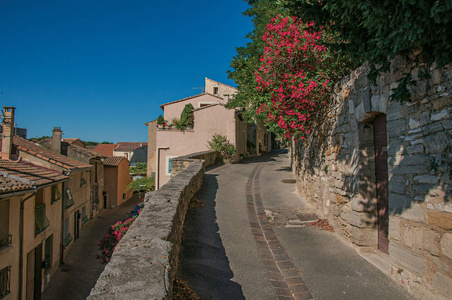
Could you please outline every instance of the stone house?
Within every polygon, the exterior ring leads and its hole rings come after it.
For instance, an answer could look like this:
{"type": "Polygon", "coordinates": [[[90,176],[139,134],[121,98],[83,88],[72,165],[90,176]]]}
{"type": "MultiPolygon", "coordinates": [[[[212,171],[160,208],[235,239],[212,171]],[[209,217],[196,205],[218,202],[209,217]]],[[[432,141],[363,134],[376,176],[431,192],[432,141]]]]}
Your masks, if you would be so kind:
{"type": "Polygon", "coordinates": [[[147,143],[137,142],[118,142],[113,150],[113,156],[119,156],[124,157],[129,160],[130,164],[134,166],[138,162],[147,163],[147,143]]]}
{"type": "Polygon", "coordinates": [[[103,194],[104,188],[104,170],[103,163],[105,156],[87,148],[84,145],[78,138],[62,139],[62,132],[60,127],[55,127],[52,132],[52,137],[39,142],[39,144],[53,151],[90,165],[94,166],[90,179],[90,189],[92,208],[92,217],[94,217],[102,210],[103,206],[99,204],[103,194]]]}
{"type": "Polygon", "coordinates": [[[420,299],[449,299],[452,294],[452,203],[451,187],[452,179],[452,70],[450,66],[441,70],[432,68],[429,79],[420,79],[419,71],[397,58],[392,64],[391,71],[380,76],[374,85],[367,78],[368,69],[365,65],[353,72],[338,84],[333,97],[333,105],[329,110],[327,119],[319,123],[306,140],[294,143],[292,150],[298,188],[303,197],[310,201],[333,225],[336,232],[362,252],[383,271],[420,299]],[[410,88],[413,102],[402,103],[389,99],[403,73],[410,72],[417,83],[410,88]]]}
{"type": "MultiPolygon", "coordinates": [[[[229,109],[224,106],[233,95],[238,91],[234,88],[206,78],[205,85],[208,92],[185,98],[160,105],[164,115],[164,119],[170,122],[174,119],[179,119],[182,111],[186,104],[192,104],[194,108],[193,112],[194,118],[194,125],[192,129],[187,129],[183,131],[173,128],[156,128],[155,121],[148,122],[148,143],[156,146],[154,152],[148,155],[148,160],[155,156],[155,163],[148,162],[148,175],[155,171],[156,181],[156,187],[157,189],[170,180],[172,166],[171,162],[172,158],[209,150],[208,143],[216,133],[227,137],[230,142],[235,145],[236,151],[234,160],[239,161],[241,156],[249,155],[248,131],[256,125],[248,124],[242,120],[240,111],[235,109],[229,109]]],[[[271,151],[270,135],[267,134],[263,135],[257,135],[259,141],[254,144],[265,145],[265,148],[261,146],[261,151],[271,151]]],[[[262,130],[256,130],[256,132],[262,132],[262,130]]]]}
{"type": "Polygon", "coordinates": [[[103,163],[104,165],[105,187],[104,185],[103,202],[104,208],[113,208],[122,204],[133,196],[133,190],[128,188],[128,185],[133,181],[129,173],[129,161],[125,158],[121,156],[115,156],[113,157],[106,157],[103,163]]]}
{"type": "Polygon", "coordinates": [[[60,172],[36,165],[18,157],[16,153],[10,150],[16,147],[12,141],[17,138],[11,134],[12,130],[9,124],[14,124],[14,107],[5,107],[4,123],[8,124],[2,139],[2,158],[0,162],[0,278],[2,279],[0,287],[0,297],[12,299],[39,299],[43,289],[50,282],[51,276],[57,269],[63,256],[62,248],[63,240],[63,221],[62,217],[63,205],[63,191],[70,178],[60,172]]]}

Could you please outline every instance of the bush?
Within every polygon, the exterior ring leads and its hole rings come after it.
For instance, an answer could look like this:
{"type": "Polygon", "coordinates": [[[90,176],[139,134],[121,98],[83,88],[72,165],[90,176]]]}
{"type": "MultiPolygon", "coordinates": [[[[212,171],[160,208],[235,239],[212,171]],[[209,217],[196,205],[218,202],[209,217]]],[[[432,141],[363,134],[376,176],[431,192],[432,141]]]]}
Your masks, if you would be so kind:
{"type": "Polygon", "coordinates": [[[217,151],[222,155],[223,159],[227,159],[231,160],[234,156],[236,152],[235,146],[227,140],[227,137],[219,134],[215,134],[210,142],[208,142],[208,145],[210,149],[217,151]]]}
{"type": "Polygon", "coordinates": [[[155,181],[154,177],[143,177],[133,181],[129,184],[127,188],[129,189],[133,189],[134,192],[144,192],[153,191],[155,188],[155,181]]]}
{"type": "Polygon", "coordinates": [[[160,114],[157,119],[157,123],[158,125],[162,125],[162,127],[165,123],[165,120],[164,119],[160,114]]]}
{"type": "Polygon", "coordinates": [[[187,127],[193,127],[194,123],[194,119],[193,110],[194,108],[192,104],[191,103],[187,103],[189,104],[186,104],[181,114],[178,128],[182,130],[183,130],[187,127]]]}

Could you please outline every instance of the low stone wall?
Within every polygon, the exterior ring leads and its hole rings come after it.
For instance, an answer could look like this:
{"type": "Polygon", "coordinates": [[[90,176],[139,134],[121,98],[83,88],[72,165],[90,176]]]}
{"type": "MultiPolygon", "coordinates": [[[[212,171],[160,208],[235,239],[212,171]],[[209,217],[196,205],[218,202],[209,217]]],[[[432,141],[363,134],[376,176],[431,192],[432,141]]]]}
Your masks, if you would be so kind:
{"type": "Polygon", "coordinates": [[[374,86],[367,78],[368,68],[364,66],[354,71],[337,86],[333,99],[334,103],[325,122],[316,127],[306,140],[297,142],[294,149],[294,164],[296,169],[298,189],[302,195],[318,208],[321,213],[330,220],[337,232],[356,246],[377,249],[379,242],[379,219],[377,213],[377,195],[374,128],[375,117],[385,115],[388,146],[381,150],[387,153],[388,180],[389,242],[388,255],[378,251],[390,265],[387,271],[390,276],[417,297],[424,299],[447,299],[452,295],[452,151],[452,65],[441,69],[430,69],[430,78],[421,77],[419,71],[398,58],[393,63],[390,72],[381,75],[374,86]],[[397,81],[408,71],[418,83],[410,88],[413,102],[403,104],[390,100],[392,89],[398,85],[397,81]]]}
{"type": "Polygon", "coordinates": [[[171,171],[172,177],[173,177],[180,173],[183,170],[190,164],[195,161],[200,159],[204,161],[204,166],[206,166],[211,165],[215,163],[219,157],[219,153],[213,150],[207,150],[209,151],[204,151],[191,154],[183,156],[172,158],[172,173],[171,171]]]}
{"type": "Polygon", "coordinates": [[[207,162],[187,156],[186,158],[177,158],[181,164],[178,168],[178,174],[158,190],[146,196],[143,210],[116,247],[112,258],[99,278],[88,299],[170,299],[172,292],[172,284],[177,271],[181,237],[185,218],[189,203],[193,196],[201,187],[205,165],[211,164],[212,160],[207,162]]]}

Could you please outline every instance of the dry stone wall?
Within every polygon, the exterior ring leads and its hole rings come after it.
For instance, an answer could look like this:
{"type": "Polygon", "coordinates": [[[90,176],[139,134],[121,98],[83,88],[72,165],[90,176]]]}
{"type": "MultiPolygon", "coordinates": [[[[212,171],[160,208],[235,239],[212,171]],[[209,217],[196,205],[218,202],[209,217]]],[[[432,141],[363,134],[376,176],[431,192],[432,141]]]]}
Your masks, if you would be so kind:
{"type": "Polygon", "coordinates": [[[319,212],[329,219],[338,233],[355,245],[376,250],[378,241],[378,222],[376,206],[376,184],[373,121],[380,114],[386,115],[388,165],[389,235],[389,254],[386,259],[392,264],[388,273],[415,296],[424,299],[449,299],[452,294],[452,200],[451,192],[452,182],[452,68],[448,66],[442,69],[430,68],[430,78],[421,80],[411,88],[413,102],[404,104],[390,100],[391,93],[404,73],[411,72],[414,79],[420,79],[419,71],[398,58],[392,64],[391,71],[380,76],[374,85],[367,78],[368,69],[366,65],[356,70],[338,84],[333,97],[334,103],[326,118],[306,140],[293,143],[293,158],[300,193],[318,208],[319,212]]]}
{"type": "Polygon", "coordinates": [[[112,258],[99,278],[88,299],[171,299],[172,283],[177,271],[183,225],[188,207],[190,201],[201,186],[204,173],[205,160],[187,158],[188,162],[170,181],[152,194],[148,193],[145,198],[145,205],[140,214],[116,247],[112,258]]]}

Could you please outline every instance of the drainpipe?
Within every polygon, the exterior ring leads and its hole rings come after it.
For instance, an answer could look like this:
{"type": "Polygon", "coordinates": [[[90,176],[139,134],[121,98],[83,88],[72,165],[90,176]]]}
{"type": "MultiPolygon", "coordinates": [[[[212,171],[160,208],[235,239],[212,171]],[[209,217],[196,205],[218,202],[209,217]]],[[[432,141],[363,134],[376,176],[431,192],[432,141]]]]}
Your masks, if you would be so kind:
{"type": "Polygon", "coordinates": [[[169,147],[163,147],[161,148],[157,148],[156,165],[155,183],[155,190],[158,190],[159,188],[159,179],[160,163],[159,165],[160,157],[160,150],[169,150],[169,147]]]}
{"type": "Polygon", "coordinates": [[[20,208],[20,212],[19,233],[19,238],[20,242],[19,251],[19,299],[22,299],[23,287],[23,230],[24,224],[23,226],[24,220],[24,202],[34,196],[35,196],[37,190],[35,186],[34,189],[31,195],[21,201],[20,208]]]}

